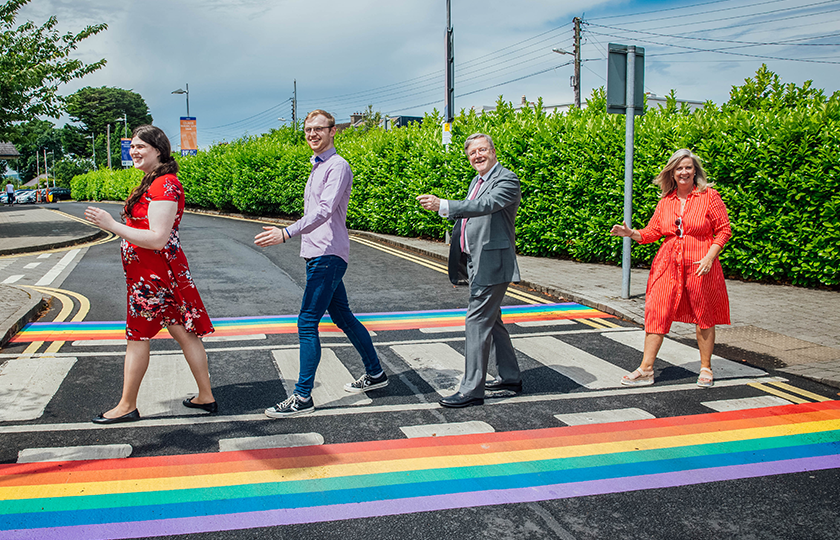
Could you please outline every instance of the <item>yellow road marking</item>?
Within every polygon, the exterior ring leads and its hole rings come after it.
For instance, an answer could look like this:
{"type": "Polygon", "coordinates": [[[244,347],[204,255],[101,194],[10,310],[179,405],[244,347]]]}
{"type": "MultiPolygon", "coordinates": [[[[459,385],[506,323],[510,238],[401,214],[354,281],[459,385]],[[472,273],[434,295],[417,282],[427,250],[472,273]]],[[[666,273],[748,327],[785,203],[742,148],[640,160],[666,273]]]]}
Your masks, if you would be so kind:
{"type": "MultiPolygon", "coordinates": [[[[448,274],[448,267],[442,264],[429,261],[418,256],[412,255],[388,246],[384,246],[374,241],[356,236],[352,236],[351,239],[366,246],[385,252],[408,261],[416,263],[444,274],[448,274]]],[[[549,303],[548,301],[521,291],[507,289],[506,294],[511,297],[530,304],[545,303],[549,303]]]]}
{"type": "MultiPolygon", "coordinates": [[[[79,302],[80,306],[78,312],[74,315],[70,322],[82,322],[90,310],[90,301],[83,295],[70,291],[48,287],[41,287],[29,286],[33,289],[43,294],[49,294],[59,300],[62,304],[61,310],[52,322],[64,322],[72,312],[74,307],[74,302],[70,297],[76,298],[79,302]]],[[[49,345],[43,354],[54,354],[62,347],[65,341],[54,341],[49,345]]],[[[22,354],[34,354],[44,342],[32,342],[22,354]]]]}
{"type": "Polygon", "coordinates": [[[811,399],[818,402],[831,401],[831,399],[822,396],[796,387],[786,383],[782,382],[770,382],[769,384],[800,395],[811,399]]]}
{"type": "Polygon", "coordinates": [[[618,328],[621,326],[617,324],[616,324],[611,321],[607,319],[598,319],[598,322],[610,328],[618,328]]]}
{"type": "Polygon", "coordinates": [[[808,403],[808,401],[788,393],[766,386],[761,383],[748,383],[749,386],[753,387],[768,393],[782,398],[797,404],[808,403]]]}
{"type": "Polygon", "coordinates": [[[63,212],[59,210],[55,209],[45,208],[49,211],[58,214],[62,216],[87,225],[95,229],[100,229],[96,226],[91,223],[91,222],[73,215],[63,212]]]}
{"type": "Polygon", "coordinates": [[[603,329],[606,327],[597,323],[602,322],[598,319],[585,319],[579,318],[581,319],[571,319],[573,320],[590,326],[597,329],[603,329]]]}

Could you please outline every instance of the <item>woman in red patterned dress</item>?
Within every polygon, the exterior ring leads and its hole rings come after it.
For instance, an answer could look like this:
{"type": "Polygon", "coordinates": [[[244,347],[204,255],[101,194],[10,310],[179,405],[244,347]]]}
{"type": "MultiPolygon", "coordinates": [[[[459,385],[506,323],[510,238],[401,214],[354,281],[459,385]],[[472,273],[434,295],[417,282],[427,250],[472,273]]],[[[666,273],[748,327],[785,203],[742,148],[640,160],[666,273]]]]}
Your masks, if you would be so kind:
{"type": "Polygon", "coordinates": [[[647,227],[636,231],[625,224],[612,226],[611,234],[631,238],[641,243],[650,243],[665,238],[652,264],[647,286],[645,312],[645,339],[643,359],[639,368],[622,378],[621,383],[627,386],[646,386],[654,383],[654,361],[673,321],[696,324],[696,335],[700,354],[701,366],[697,384],[702,387],[713,387],[711,360],[714,345],[716,324],[730,324],[728,295],[718,255],[732,234],[726,209],[720,195],[708,183],[699,158],[689,150],[683,148],[675,153],[654,181],[661,189],[661,198],[647,227]]]}
{"type": "Polygon", "coordinates": [[[107,211],[89,206],[84,216],[95,225],[122,237],[121,250],[127,285],[127,317],[126,328],[127,346],[124,369],[124,382],[121,400],[116,407],[99,415],[92,422],[103,424],[140,420],[136,396],[150,360],[150,341],[164,326],[179,344],[198,386],[198,395],[184,400],[183,405],[215,413],[218,409],[211,388],[206,353],[200,338],[214,330],[192,278],[187,261],[179,242],[179,225],[185,205],[183,188],[176,176],[178,165],[172,156],[168,137],[158,128],[146,124],[135,129],[131,143],[131,154],[135,167],[145,173],[141,182],[126,201],[123,213],[125,224],[119,223],[107,211]]]}

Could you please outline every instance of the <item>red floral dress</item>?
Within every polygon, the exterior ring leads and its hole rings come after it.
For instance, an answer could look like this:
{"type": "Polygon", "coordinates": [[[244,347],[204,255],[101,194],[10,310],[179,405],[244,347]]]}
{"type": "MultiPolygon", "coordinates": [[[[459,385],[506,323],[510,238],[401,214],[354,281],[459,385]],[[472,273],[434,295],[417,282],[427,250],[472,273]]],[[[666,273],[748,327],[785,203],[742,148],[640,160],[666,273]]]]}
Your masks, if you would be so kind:
{"type": "Polygon", "coordinates": [[[186,257],[181,248],[179,237],[179,226],[185,204],[183,187],[175,175],[165,175],[155,179],[145,194],[133,207],[130,216],[126,216],[127,226],[138,229],[149,229],[148,206],[151,201],[177,201],[178,205],[176,217],[166,246],[159,251],[139,247],[123,239],[121,245],[122,258],[127,287],[127,311],[126,338],[134,341],[151,339],[164,327],[171,325],[183,325],[187,331],[194,333],[200,337],[215,331],[192,279],[186,257]]]}
{"type": "Polygon", "coordinates": [[[719,193],[711,187],[701,192],[696,190],[689,194],[683,212],[675,190],[663,197],[659,202],[647,227],[640,229],[641,243],[650,243],[665,238],[653,261],[647,285],[645,309],[645,329],[647,333],[668,334],[673,321],[696,324],[703,329],[722,324],[730,324],[729,302],[721,265],[716,257],[708,274],[696,276],[697,262],[707,254],[713,243],[723,247],[732,235],[727,211],[719,193]],[[682,237],[678,236],[677,218],[681,218],[684,233],[682,237]]]}

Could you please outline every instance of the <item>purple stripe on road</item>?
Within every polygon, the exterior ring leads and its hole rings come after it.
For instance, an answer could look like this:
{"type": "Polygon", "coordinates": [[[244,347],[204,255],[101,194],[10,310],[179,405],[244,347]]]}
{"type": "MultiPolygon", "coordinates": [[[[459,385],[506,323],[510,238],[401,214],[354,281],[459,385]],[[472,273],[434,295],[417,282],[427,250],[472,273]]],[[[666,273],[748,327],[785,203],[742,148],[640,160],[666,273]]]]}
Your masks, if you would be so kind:
{"type": "Polygon", "coordinates": [[[0,531],[0,540],[39,540],[43,539],[110,540],[244,529],[362,518],[494,505],[533,502],[699,484],[713,482],[840,468],[840,455],[814,457],[645,475],[503,490],[491,490],[326,506],[286,509],[150,521],[115,523],[21,530],[0,531]]]}

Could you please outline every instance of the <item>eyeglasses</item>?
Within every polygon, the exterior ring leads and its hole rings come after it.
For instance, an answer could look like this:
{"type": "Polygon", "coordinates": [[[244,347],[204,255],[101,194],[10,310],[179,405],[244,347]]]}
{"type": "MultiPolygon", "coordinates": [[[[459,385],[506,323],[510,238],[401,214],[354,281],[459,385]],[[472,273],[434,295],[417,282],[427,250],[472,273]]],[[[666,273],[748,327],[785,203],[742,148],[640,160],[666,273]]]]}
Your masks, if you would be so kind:
{"type": "Polygon", "coordinates": [[[472,157],[478,154],[486,154],[490,149],[487,147],[482,147],[473,150],[469,152],[468,157],[472,157]]]}
{"type": "Polygon", "coordinates": [[[335,126],[318,126],[314,127],[307,127],[303,130],[305,134],[310,134],[314,132],[317,133],[322,131],[331,129],[331,128],[335,126]]]}
{"type": "Polygon", "coordinates": [[[678,217],[675,222],[675,224],[677,227],[677,236],[681,238],[684,236],[684,232],[682,226],[682,218],[678,217]]]}

